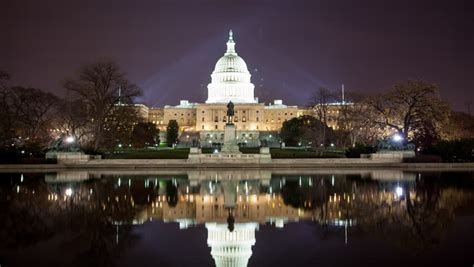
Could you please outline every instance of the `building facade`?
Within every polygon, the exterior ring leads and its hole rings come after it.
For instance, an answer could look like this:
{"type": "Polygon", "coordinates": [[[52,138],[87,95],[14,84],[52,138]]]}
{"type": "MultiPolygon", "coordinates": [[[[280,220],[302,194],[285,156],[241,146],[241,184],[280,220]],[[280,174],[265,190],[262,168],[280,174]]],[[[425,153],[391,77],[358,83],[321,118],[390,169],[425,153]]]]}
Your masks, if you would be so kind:
{"type": "Polygon", "coordinates": [[[234,104],[235,114],[233,123],[236,125],[238,137],[242,142],[251,145],[258,145],[261,134],[278,132],[282,126],[283,122],[302,115],[308,113],[308,110],[297,106],[286,106],[281,99],[269,104],[260,103],[254,95],[254,86],[251,81],[251,75],[244,60],[237,53],[232,31],[230,31],[225,54],[218,60],[211,75],[211,81],[208,85],[208,97],[204,103],[192,103],[187,100],[181,100],[179,105],[173,106],[168,105],[161,108],[148,108],[147,112],[141,112],[148,115],[143,119],[154,124],[164,133],[170,120],[176,120],[180,128],[180,140],[184,142],[198,139],[203,146],[223,142],[224,127],[227,122],[226,106],[231,100],[234,104]]]}

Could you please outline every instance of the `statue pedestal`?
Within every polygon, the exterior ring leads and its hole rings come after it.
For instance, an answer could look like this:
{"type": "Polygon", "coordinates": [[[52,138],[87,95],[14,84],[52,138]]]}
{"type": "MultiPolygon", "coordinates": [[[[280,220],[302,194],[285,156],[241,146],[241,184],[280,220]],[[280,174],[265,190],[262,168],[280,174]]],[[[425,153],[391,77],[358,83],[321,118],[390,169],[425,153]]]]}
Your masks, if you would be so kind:
{"type": "Polygon", "coordinates": [[[236,134],[236,128],[234,124],[226,124],[224,132],[224,143],[221,150],[221,153],[230,154],[241,154],[240,150],[239,152],[239,147],[237,143],[236,134]]]}

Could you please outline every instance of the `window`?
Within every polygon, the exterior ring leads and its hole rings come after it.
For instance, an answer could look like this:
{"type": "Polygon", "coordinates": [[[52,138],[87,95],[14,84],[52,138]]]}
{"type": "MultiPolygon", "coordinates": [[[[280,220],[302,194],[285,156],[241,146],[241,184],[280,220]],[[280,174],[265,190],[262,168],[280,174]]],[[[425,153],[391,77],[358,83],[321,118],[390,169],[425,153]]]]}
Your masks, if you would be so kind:
{"type": "Polygon", "coordinates": [[[244,117],[246,116],[242,117],[242,122],[246,122],[246,117],[244,117]]]}
{"type": "Polygon", "coordinates": [[[205,118],[203,116],[202,118],[202,122],[204,122],[205,118]]]}
{"type": "Polygon", "coordinates": [[[218,122],[218,116],[215,116],[214,122],[218,122]]]}
{"type": "Polygon", "coordinates": [[[259,117],[256,117],[256,121],[258,122],[259,121],[259,117]]]}
{"type": "Polygon", "coordinates": [[[242,111],[245,115],[246,111],[245,110],[242,111]]]}
{"type": "Polygon", "coordinates": [[[234,118],[234,122],[238,122],[238,117],[236,115],[234,118]]]}
{"type": "Polygon", "coordinates": [[[217,130],[218,129],[218,125],[215,125],[215,129],[217,130]]]}
{"type": "Polygon", "coordinates": [[[259,113],[259,110],[257,110],[256,113],[259,113]]]}
{"type": "Polygon", "coordinates": [[[205,112],[203,109],[202,113],[204,114],[205,112]]]}
{"type": "Polygon", "coordinates": [[[202,130],[204,130],[204,125],[202,125],[202,130]]]}

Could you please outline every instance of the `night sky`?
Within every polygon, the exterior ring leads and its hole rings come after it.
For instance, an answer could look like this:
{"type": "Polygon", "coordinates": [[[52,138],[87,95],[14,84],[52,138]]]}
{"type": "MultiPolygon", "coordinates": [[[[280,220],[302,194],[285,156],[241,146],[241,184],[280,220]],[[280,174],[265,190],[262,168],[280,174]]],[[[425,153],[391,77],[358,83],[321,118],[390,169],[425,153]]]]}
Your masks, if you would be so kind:
{"type": "Polygon", "coordinates": [[[237,52],[244,58],[252,74],[252,81],[256,86],[256,94],[263,102],[282,98],[286,104],[305,105],[314,89],[323,86],[338,92],[343,82],[347,91],[370,93],[385,90],[398,81],[409,79],[424,79],[438,84],[443,98],[450,102],[456,110],[466,110],[466,102],[474,101],[474,10],[470,1],[404,1],[359,0],[355,1],[234,1],[230,0],[208,1],[201,0],[189,1],[71,1],[3,0],[0,7],[0,68],[12,74],[12,84],[37,87],[61,94],[61,82],[83,64],[92,62],[99,58],[110,58],[117,62],[128,75],[129,79],[140,86],[145,94],[138,100],[152,106],[175,105],[181,99],[202,102],[206,100],[210,75],[218,58],[223,55],[229,29],[233,29],[237,52]]]}

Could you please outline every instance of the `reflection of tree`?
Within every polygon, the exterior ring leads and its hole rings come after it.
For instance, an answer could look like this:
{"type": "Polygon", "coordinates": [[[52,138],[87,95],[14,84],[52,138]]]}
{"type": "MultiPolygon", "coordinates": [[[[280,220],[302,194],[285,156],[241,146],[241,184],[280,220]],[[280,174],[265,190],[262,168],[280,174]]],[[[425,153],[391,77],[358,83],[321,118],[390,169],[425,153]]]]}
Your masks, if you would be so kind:
{"type": "Polygon", "coordinates": [[[64,230],[70,232],[70,236],[65,243],[78,253],[77,262],[80,265],[98,265],[106,266],[111,265],[116,254],[125,244],[119,242],[117,245],[117,240],[130,240],[130,226],[116,226],[132,221],[139,209],[135,204],[132,194],[126,194],[114,189],[112,179],[105,179],[98,181],[92,181],[82,184],[78,191],[70,201],[70,205],[65,211],[67,217],[64,230]]]}
{"type": "Polygon", "coordinates": [[[114,256],[132,240],[131,227],[121,224],[131,222],[142,207],[135,205],[132,194],[123,193],[115,189],[113,183],[110,179],[96,180],[74,185],[73,189],[74,193],[69,199],[60,193],[56,195],[53,188],[47,185],[41,177],[25,177],[25,181],[21,185],[19,193],[16,192],[16,184],[1,184],[0,189],[0,217],[0,237],[1,241],[0,248],[7,249],[37,245],[42,241],[47,242],[55,240],[59,240],[64,258],[72,258],[65,255],[73,256],[74,262],[67,264],[80,266],[94,265],[111,266],[114,261],[114,256]],[[56,201],[52,196],[57,195],[56,201]]]}
{"type": "Polygon", "coordinates": [[[434,177],[427,176],[415,179],[415,184],[411,187],[407,185],[404,186],[404,195],[399,198],[392,192],[374,190],[374,188],[358,188],[359,193],[369,197],[358,197],[353,204],[351,210],[354,217],[358,222],[358,230],[364,233],[369,233],[378,236],[382,239],[401,244],[401,245],[418,248],[427,248],[437,244],[441,241],[445,232],[454,219],[454,212],[457,207],[468,202],[473,197],[472,193],[457,192],[456,196],[448,194],[453,188],[441,188],[434,177]]]}
{"type": "Polygon", "coordinates": [[[395,191],[398,184],[362,179],[355,177],[339,177],[332,184],[327,176],[313,176],[312,183],[308,185],[301,181],[288,179],[282,188],[281,193],[285,204],[303,210],[318,222],[317,226],[323,228],[323,238],[332,233],[330,224],[342,226],[350,220],[357,225],[351,231],[351,235],[373,235],[382,239],[408,247],[419,248],[427,248],[437,244],[441,241],[445,232],[454,219],[454,212],[474,199],[474,194],[466,189],[472,187],[472,180],[466,179],[454,182],[447,182],[447,178],[454,177],[438,177],[432,174],[425,173],[413,182],[402,183],[402,192],[399,196],[395,191]],[[461,189],[456,189],[458,182],[462,182],[461,189]],[[465,183],[471,181],[469,185],[465,183]]]}
{"type": "Polygon", "coordinates": [[[166,192],[168,205],[171,207],[176,207],[176,206],[178,202],[178,192],[177,187],[171,182],[173,181],[167,181],[166,186],[166,192]]]}
{"type": "MultiPolygon", "coordinates": [[[[12,248],[26,247],[48,238],[52,236],[53,234],[47,214],[43,211],[52,209],[44,194],[47,193],[47,187],[43,180],[38,177],[27,177],[25,174],[26,179],[17,190],[17,183],[10,184],[2,183],[0,187],[0,221],[0,247],[4,246],[12,248]]],[[[10,177],[0,177],[4,181],[13,181],[13,177],[19,181],[19,175],[9,174],[10,177]]]]}

